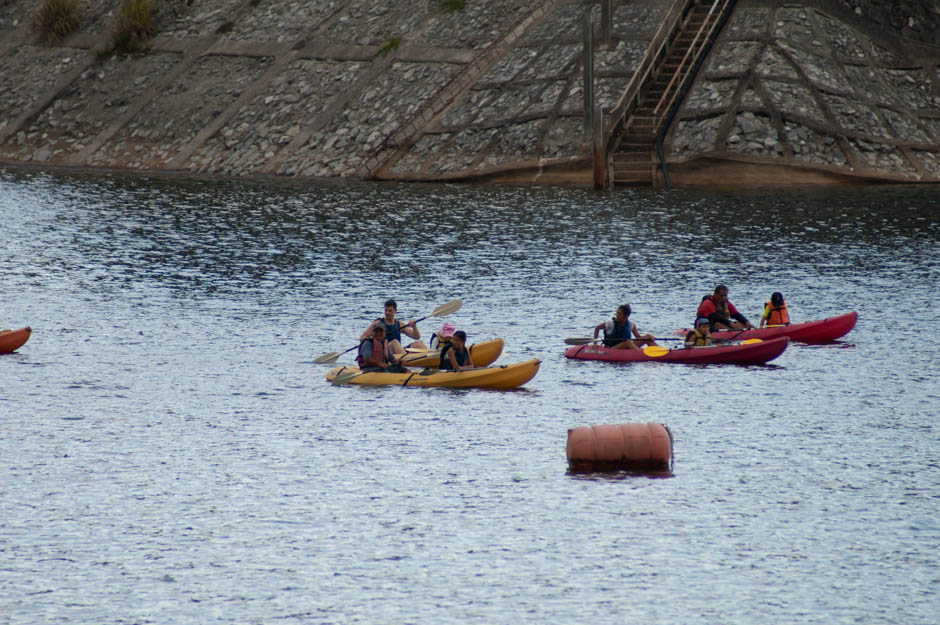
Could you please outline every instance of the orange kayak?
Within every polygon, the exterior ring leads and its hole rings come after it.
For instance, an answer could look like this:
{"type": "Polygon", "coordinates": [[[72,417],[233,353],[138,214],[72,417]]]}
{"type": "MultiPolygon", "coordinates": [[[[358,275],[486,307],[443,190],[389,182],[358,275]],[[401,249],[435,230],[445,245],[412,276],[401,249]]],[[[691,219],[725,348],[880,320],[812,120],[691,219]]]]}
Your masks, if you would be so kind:
{"type": "Polygon", "coordinates": [[[15,330],[0,330],[0,354],[13,352],[24,344],[29,338],[31,334],[31,328],[28,326],[23,328],[15,330]]]}

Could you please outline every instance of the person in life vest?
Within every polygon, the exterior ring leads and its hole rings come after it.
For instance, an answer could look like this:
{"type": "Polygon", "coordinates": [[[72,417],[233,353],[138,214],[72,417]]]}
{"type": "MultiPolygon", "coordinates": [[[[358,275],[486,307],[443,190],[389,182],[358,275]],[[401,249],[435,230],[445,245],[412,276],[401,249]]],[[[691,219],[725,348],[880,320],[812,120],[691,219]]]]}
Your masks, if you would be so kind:
{"type": "Polygon", "coordinates": [[[765,303],[765,308],[760,323],[761,328],[765,327],[765,322],[768,326],[783,325],[790,325],[787,305],[781,292],[774,292],[771,297],[770,301],[765,303]]]}
{"type": "Polygon", "coordinates": [[[728,298],[728,290],[727,286],[720,284],[715,287],[714,293],[703,298],[697,311],[696,319],[703,317],[709,319],[711,332],[717,329],[754,329],[754,327],[743,314],[742,315],[728,298]]]}
{"type": "Polygon", "coordinates": [[[407,373],[406,369],[398,362],[396,362],[386,339],[385,326],[381,324],[375,326],[370,337],[361,341],[358,352],[357,362],[361,370],[367,372],[384,372],[407,373]]]}
{"type": "Polygon", "coordinates": [[[374,328],[381,324],[385,329],[386,339],[393,354],[398,355],[406,354],[406,350],[401,341],[402,333],[415,340],[407,347],[424,350],[428,349],[426,344],[420,340],[421,336],[414,319],[410,320],[405,324],[396,319],[397,309],[397,302],[393,299],[388,299],[384,305],[384,317],[377,319],[371,323],[365,332],[361,335],[360,340],[364,340],[372,336],[374,328]]]}
{"type": "Polygon", "coordinates": [[[440,369],[454,370],[469,369],[474,367],[471,354],[469,350],[466,346],[467,335],[464,331],[460,330],[455,332],[451,343],[445,345],[441,352],[440,369]]]}
{"type": "Polygon", "coordinates": [[[629,319],[631,308],[629,304],[625,304],[618,307],[614,317],[608,321],[598,324],[594,329],[594,339],[598,338],[599,331],[604,330],[604,337],[603,344],[607,347],[613,349],[640,349],[639,345],[658,345],[652,335],[648,334],[641,335],[636,324],[629,319]]]}
{"type": "Polygon", "coordinates": [[[685,347],[697,347],[711,345],[710,328],[710,321],[706,318],[702,317],[697,320],[694,329],[688,332],[685,338],[685,347]]]}
{"type": "Polygon", "coordinates": [[[456,328],[451,322],[445,322],[439,330],[433,333],[429,342],[429,348],[432,350],[441,350],[444,345],[452,342],[456,328]]]}

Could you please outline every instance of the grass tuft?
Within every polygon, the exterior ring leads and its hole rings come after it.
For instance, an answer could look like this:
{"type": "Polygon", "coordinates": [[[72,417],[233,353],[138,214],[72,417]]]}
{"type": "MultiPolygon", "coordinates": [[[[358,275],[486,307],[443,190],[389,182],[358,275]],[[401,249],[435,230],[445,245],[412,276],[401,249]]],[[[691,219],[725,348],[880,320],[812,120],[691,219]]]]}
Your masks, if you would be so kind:
{"type": "Polygon", "coordinates": [[[47,44],[55,44],[60,42],[77,29],[80,24],[84,14],[85,6],[83,0],[42,0],[40,6],[32,16],[31,23],[33,30],[42,33],[47,44]]]}
{"type": "Polygon", "coordinates": [[[386,56],[393,51],[398,49],[401,41],[400,37],[394,36],[396,37],[392,37],[377,51],[376,56],[380,56],[384,58],[386,56]]]}
{"type": "Polygon", "coordinates": [[[120,0],[117,16],[112,32],[112,40],[110,49],[106,50],[106,53],[114,53],[125,54],[141,52],[147,49],[146,42],[157,32],[156,17],[161,0],[120,0]]]}
{"type": "Polygon", "coordinates": [[[462,12],[465,8],[465,0],[439,0],[440,10],[445,13],[462,12]]]}

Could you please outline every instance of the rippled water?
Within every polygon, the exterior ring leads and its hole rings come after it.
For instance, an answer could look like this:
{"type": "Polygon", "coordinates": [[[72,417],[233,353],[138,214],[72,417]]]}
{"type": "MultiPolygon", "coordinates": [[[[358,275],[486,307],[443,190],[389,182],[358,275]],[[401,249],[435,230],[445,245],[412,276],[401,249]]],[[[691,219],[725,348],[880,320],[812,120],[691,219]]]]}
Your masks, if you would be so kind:
{"type": "MultiPolygon", "coordinates": [[[[937,286],[940,282],[940,188],[889,187],[802,191],[652,192],[360,184],[284,185],[0,172],[2,327],[33,326],[33,338],[17,353],[0,358],[0,623],[837,623],[936,624],[940,613],[940,478],[937,286]],[[858,309],[860,324],[841,343],[792,347],[770,366],[747,367],[572,362],[563,358],[564,337],[583,336],[627,301],[641,329],[662,336],[690,323],[697,301],[720,280],[731,287],[731,299],[754,320],[771,291],[783,291],[797,322],[858,309]],[[503,336],[508,347],[500,362],[542,358],[539,376],[519,391],[332,387],[313,357],[352,346],[387,297],[397,297],[402,317],[420,317],[453,298],[465,302],[451,320],[477,340],[503,336]],[[675,435],[676,464],[671,477],[569,474],[565,458],[566,429],[582,424],[665,422],[675,435]]],[[[441,321],[429,318],[420,327],[427,334],[441,321]]]]}

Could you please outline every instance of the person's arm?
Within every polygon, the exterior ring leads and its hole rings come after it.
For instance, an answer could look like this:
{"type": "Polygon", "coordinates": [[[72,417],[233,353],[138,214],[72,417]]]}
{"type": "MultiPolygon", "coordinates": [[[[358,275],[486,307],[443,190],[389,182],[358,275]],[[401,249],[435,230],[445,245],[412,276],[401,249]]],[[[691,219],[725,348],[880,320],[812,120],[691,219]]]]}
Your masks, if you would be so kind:
{"type": "Polygon", "coordinates": [[[594,328],[593,338],[596,339],[598,338],[599,331],[605,328],[607,322],[603,322],[599,324],[594,328]]]}
{"type": "Polygon", "coordinates": [[[760,327],[763,328],[766,322],[769,318],[771,312],[771,308],[770,304],[766,305],[761,317],[760,323],[760,327]]]}
{"type": "Polygon", "coordinates": [[[694,346],[695,342],[695,334],[694,330],[689,332],[688,332],[685,338],[685,346],[690,347],[694,346]]]}
{"type": "Polygon", "coordinates": [[[640,339],[638,338],[643,338],[640,333],[637,326],[634,322],[630,321],[629,322],[631,330],[631,331],[634,337],[635,338],[640,339]]]}
{"type": "Polygon", "coordinates": [[[456,348],[452,348],[448,350],[447,355],[452,369],[456,371],[462,368],[458,364],[456,360],[455,353],[456,348]]]}
{"type": "Polygon", "coordinates": [[[467,366],[464,368],[474,368],[471,351],[468,347],[467,354],[467,366]]]}
{"type": "Polygon", "coordinates": [[[421,338],[420,331],[417,329],[416,322],[413,318],[406,324],[401,327],[401,332],[405,334],[413,339],[418,340],[421,338]]]}
{"type": "Polygon", "coordinates": [[[754,327],[744,315],[740,313],[732,303],[728,300],[728,308],[731,318],[736,320],[745,325],[745,327],[749,329],[753,329],[754,327]]]}
{"type": "Polygon", "coordinates": [[[373,331],[377,321],[373,321],[360,337],[360,341],[366,340],[367,338],[371,338],[373,331]]]}

